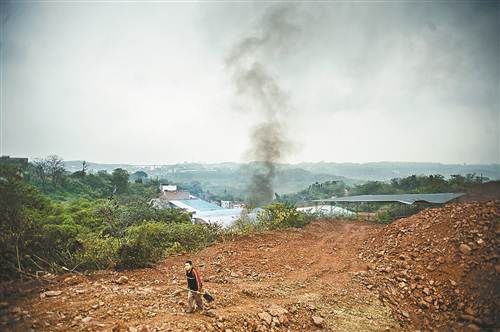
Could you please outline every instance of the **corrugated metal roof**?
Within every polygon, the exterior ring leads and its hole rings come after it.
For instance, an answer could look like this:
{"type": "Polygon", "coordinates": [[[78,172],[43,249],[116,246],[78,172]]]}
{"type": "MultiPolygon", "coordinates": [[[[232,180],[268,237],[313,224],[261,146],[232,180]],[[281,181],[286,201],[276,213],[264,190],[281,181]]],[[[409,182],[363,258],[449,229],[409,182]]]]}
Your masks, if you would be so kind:
{"type": "MultiPolygon", "coordinates": [[[[234,208],[230,209],[223,209],[210,211],[196,212],[193,217],[195,219],[200,219],[208,223],[217,224],[225,227],[232,226],[233,222],[239,219],[241,215],[244,210],[243,208],[234,208]]],[[[257,208],[250,211],[247,215],[247,217],[254,221],[257,217],[257,213],[263,209],[257,208]]]]}
{"type": "Polygon", "coordinates": [[[169,202],[181,208],[183,208],[191,212],[219,210],[223,208],[215,204],[199,199],[184,199],[180,200],[172,200],[169,202]]]}
{"type": "Polygon", "coordinates": [[[324,202],[398,202],[410,205],[416,202],[421,201],[430,203],[443,204],[464,195],[463,193],[435,193],[431,194],[407,194],[385,195],[365,195],[351,196],[332,198],[331,199],[317,200],[315,201],[324,202]]]}
{"type": "Polygon", "coordinates": [[[207,211],[201,211],[195,215],[198,216],[240,216],[243,209],[241,208],[236,208],[232,209],[222,209],[207,211]]]}
{"type": "Polygon", "coordinates": [[[193,217],[193,218],[202,220],[208,223],[215,223],[226,227],[231,225],[235,221],[241,217],[241,213],[244,209],[238,208],[234,209],[222,209],[218,210],[197,212],[193,217]]]}

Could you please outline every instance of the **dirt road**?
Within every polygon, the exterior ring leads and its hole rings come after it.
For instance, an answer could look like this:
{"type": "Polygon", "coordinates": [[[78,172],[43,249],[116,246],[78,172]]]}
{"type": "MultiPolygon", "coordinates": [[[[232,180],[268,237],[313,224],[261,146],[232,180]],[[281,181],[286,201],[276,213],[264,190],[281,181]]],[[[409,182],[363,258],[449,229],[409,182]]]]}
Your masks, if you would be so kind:
{"type": "Polygon", "coordinates": [[[388,308],[382,305],[376,293],[369,290],[356,281],[356,273],[367,268],[357,256],[361,244],[371,233],[379,231],[381,225],[347,221],[323,221],[314,223],[305,228],[257,234],[214,245],[191,257],[185,255],[169,258],[156,267],[124,272],[102,271],[86,276],[64,276],[56,278],[57,283],[43,289],[34,286],[16,303],[9,303],[9,315],[2,317],[3,327],[12,330],[43,330],[50,331],[85,330],[176,331],[200,331],[281,330],[285,331],[322,330],[345,331],[396,330],[401,329],[388,308]],[[185,293],[173,295],[178,287],[184,285],[183,262],[190,257],[201,267],[205,288],[213,294],[216,300],[210,307],[210,315],[184,314],[185,293]],[[52,291],[44,295],[40,296],[44,291],[52,291]]]}

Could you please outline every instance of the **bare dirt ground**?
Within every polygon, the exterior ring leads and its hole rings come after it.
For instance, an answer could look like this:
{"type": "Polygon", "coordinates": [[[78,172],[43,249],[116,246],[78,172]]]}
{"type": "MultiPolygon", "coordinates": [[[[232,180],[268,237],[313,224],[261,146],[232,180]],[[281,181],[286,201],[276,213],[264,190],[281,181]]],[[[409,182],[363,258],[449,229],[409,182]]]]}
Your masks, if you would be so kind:
{"type": "Polygon", "coordinates": [[[46,281],[16,282],[0,284],[0,331],[66,331],[71,330],[94,331],[309,331],[314,330],[341,331],[427,330],[496,331],[500,329],[498,310],[500,303],[500,200],[486,200],[497,197],[497,183],[492,194],[479,201],[468,201],[449,204],[443,207],[426,209],[415,215],[397,220],[389,225],[355,221],[317,221],[302,229],[293,229],[248,235],[235,240],[218,243],[190,257],[186,255],[171,257],[155,267],[122,272],[100,271],[87,275],[48,276],[46,281]],[[216,299],[205,313],[185,314],[186,294],[178,290],[186,284],[183,266],[186,259],[192,259],[202,272],[205,287],[216,299]]]}
{"type": "Polygon", "coordinates": [[[422,330],[473,331],[485,330],[490,331],[500,331],[500,261],[500,200],[478,202],[452,203],[440,208],[429,208],[409,217],[397,220],[381,230],[373,237],[367,240],[360,254],[371,268],[357,276],[367,286],[378,290],[381,298],[395,313],[404,326],[412,326],[422,330]]]}
{"type": "Polygon", "coordinates": [[[366,263],[357,257],[360,247],[370,234],[380,231],[383,225],[346,221],[321,221],[304,228],[250,235],[239,239],[214,245],[191,257],[180,256],[169,258],[156,267],[122,272],[102,271],[87,275],[53,277],[53,283],[47,286],[23,284],[22,297],[4,302],[2,329],[20,331],[30,330],[61,331],[73,330],[102,331],[211,331],[278,330],[302,331],[307,330],[360,331],[401,330],[399,323],[393,316],[389,306],[383,305],[377,293],[368,289],[353,277],[366,269],[366,263]],[[183,262],[190,257],[201,267],[205,287],[217,299],[210,306],[209,315],[184,313],[185,293],[175,295],[180,286],[184,286],[183,262]]]}

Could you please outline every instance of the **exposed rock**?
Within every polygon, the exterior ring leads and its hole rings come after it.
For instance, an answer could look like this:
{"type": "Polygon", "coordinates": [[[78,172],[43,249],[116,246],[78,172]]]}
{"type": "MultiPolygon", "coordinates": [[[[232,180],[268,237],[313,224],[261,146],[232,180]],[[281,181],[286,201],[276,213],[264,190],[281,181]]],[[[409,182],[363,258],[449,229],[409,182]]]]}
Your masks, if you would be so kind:
{"type": "Polygon", "coordinates": [[[464,309],[465,313],[471,316],[476,316],[476,312],[472,309],[474,308],[468,307],[465,310],[464,309]]]}
{"type": "Polygon", "coordinates": [[[16,306],[14,307],[10,310],[11,313],[15,315],[19,315],[22,311],[20,307],[16,306]]]}
{"type": "Polygon", "coordinates": [[[242,293],[247,296],[252,297],[256,297],[260,295],[258,294],[254,291],[250,289],[246,288],[242,290],[241,289],[241,293],[242,293]]]}
{"type": "Polygon", "coordinates": [[[69,285],[73,285],[78,284],[78,280],[76,276],[71,276],[66,278],[62,281],[65,283],[69,285]]]}
{"type": "Polygon", "coordinates": [[[500,269],[498,262],[500,257],[499,242],[496,232],[500,227],[500,223],[492,222],[500,217],[500,201],[476,202],[452,203],[440,208],[429,208],[409,217],[396,220],[379,232],[376,237],[365,241],[365,249],[358,255],[378,267],[369,273],[359,276],[362,285],[375,284],[381,300],[399,313],[398,318],[403,327],[412,324],[399,308],[403,305],[413,322],[420,321],[422,330],[464,330],[467,324],[494,326],[500,324],[500,317],[492,313],[500,298],[495,290],[500,269]]]}
{"type": "Polygon", "coordinates": [[[324,324],[324,319],[322,317],[316,316],[312,316],[311,318],[314,325],[320,327],[322,327],[324,324]]]}
{"type": "Polygon", "coordinates": [[[126,332],[128,330],[126,325],[122,322],[116,322],[112,329],[112,332],[126,332]]]}
{"type": "Polygon", "coordinates": [[[120,284],[120,285],[123,284],[127,283],[129,279],[127,278],[129,277],[124,276],[120,276],[119,278],[115,280],[115,283],[120,284]]]}
{"type": "Polygon", "coordinates": [[[270,325],[272,322],[272,316],[267,312],[260,312],[258,315],[258,316],[262,321],[266,322],[266,324],[270,325]]]}
{"type": "Polygon", "coordinates": [[[204,309],[203,314],[209,317],[216,317],[216,315],[214,311],[212,310],[205,310],[204,309]]]}
{"type": "Polygon", "coordinates": [[[149,332],[150,330],[149,326],[147,325],[141,325],[137,327],[138,332],[149,332]]]}
{"type": "Polygon", "coordinates": [[[461,320],[468,321],[474,321],[475,319],[475,317],[471,315],[467,314],[461,314],[460,317],[461,320]]]}
{"type": "Polygon", "coordinates": [[[47,297],[53,297],[58,296],[62,294],[62,291],[46,291],[41,294],[47,297]]]}
{"type": "Polygon", "coordinates": [[[273,316],[279,316],[283,315],[288,314],[288,311],[286,309],[275,304],[274,304],[269,308],[268,312],[273,316]]]}
{"type": "Polygon", "coordinates": [[[282,315],[278,317],[280,324],[284,325],[288,325],[289,321],[288,317],[286,315],[282,315]]]}
{"type": "Polygon", "coordinates": [[[459,247],[460,252],[463,254],[468,255],[472,250],[469,245],[465,244],[461,244],[459,247]]]}
{"type": "Polygon", "coordinates": [[[470,332],[474,332],[482,330],[480,328],[480,327],[475,324],[468,324],[465,329],[464,331],[470,332]]]}

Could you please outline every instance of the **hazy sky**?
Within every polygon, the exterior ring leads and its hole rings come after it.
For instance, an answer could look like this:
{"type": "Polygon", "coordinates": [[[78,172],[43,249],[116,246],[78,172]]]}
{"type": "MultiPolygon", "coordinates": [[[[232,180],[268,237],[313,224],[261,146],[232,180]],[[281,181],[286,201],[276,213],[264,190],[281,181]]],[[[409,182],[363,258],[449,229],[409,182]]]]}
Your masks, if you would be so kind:
{"type": "MultiPolygon", "coordinates": [[[[67,160],[82,159],[99,162],[152,163],[246,161],[252,129],[261,121],[259,112],[249,111],[249,100],[238,95],[225,61],[233,47],[244,38],[263,35],[263,18],[278,7],[290,6],[286,19],[294,29],[293,42],[287,44],[286,50],[262,56],[259,60],[289,98],[285,129],[293,147],[283,161],[293,162],[310,161],[356,162],[379,161],[429,161],[451,163],[500,163],[499,40],[499,6],[497,2],[467,3],[370,2],[304,3],[289,5],[251,2],[165,3],[123,2],[48,2],[2,3],[1,62],[2,154],[35,157],[57,154],[67,160]]],[[[267,30],[273,43],[279,43],[281,36],[267,30]]]]}

